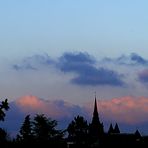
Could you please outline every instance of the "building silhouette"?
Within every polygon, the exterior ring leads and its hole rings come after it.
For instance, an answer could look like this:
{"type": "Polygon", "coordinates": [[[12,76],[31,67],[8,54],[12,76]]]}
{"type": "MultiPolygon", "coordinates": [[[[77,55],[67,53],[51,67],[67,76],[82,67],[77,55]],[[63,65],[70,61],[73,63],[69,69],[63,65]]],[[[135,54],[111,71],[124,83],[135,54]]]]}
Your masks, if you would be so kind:
{"type": "Polygon", "coordinates": [[[115,124],[114,133],[119,134],[120,132],[120,130],[117,123],[115,124]]]}
{"type": "Polygon", "coordinates": [[[113,134],[114,133],[114,129],[112,124],[111,122],[108,132],[108,134],[113,134]]]}
{"type": "Polygon", "coordinates": [[[98,140],[98,138],[102,137],[104,133],[104,130],[103,123],[100,122],[98,111],[97,104],[96,96],[95,95],[94,109],[93,114],[92,121],[89,126],[90,127],[89,131],[90,135],[94,140],[98,140]]]}

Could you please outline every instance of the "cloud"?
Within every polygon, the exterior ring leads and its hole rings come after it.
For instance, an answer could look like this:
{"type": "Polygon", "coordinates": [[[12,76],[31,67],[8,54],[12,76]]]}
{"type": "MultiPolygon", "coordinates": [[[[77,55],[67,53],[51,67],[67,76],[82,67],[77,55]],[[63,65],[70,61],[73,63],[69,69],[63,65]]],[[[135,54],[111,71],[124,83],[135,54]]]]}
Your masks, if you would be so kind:
{"type": "Polygon", "coordinates": [[[61,60],[63,64],[65,62],[66,64],[68,60],[71,64],[79,63],[77,64],[91,64],[95,63],[95,59],[89,55],[89,54],[85,52],[86,53],[82,52],[84,53],[80,52],[75,52],[77,53],[64,53],[62,57],[60,57],[60,62],[61,60]]]}
{"type": "Polygon", "coordinates": [[[36,70],[38,69],[34,67],[29,64],[26,63],[23,65],[24,64],[20,65],[14,64],[13,67],[13,69],[18,70],[16,71],[23,70],[27,70],[25,69],[30,70],[36,70]]]}
{"type": "MultiPolygon", "coordinates": [[[[77,77],[72,80],[72,82],[80,85],[90,85],[94,86],[99,85],[104,85],[119,86],[123,86],[124,84],[122,80],[120,79],[123,77],[114,71],[102,68],[98,69],[97,69],[93,67],[87,67],[88,71],[87,71],[84,73],[83,73],[77,77]]],[[[84,72],[86,70],[85,68],[84,72]]]]}
{"type": "Polygon", "coordinates": [[[137,54],[136,53],[132,53],[134,54],[131,54],[131,60],[134,61],[135,61],[135,63],[143,65],[147,65],[148,64],[148,60],[146,60],[137,54]]]}
{"type": "Polygon", "coordinates": [[[60,57],[58,66],[60,69],[62,71],[66,73],[74,73],[76,74],[75,78],[73,78],[71,82],[75,84],[82,85],[92,85],[90,86],[102,85],[121,86],[125,85],[124,84],[123,80],[122,82],[122,76],[124,75],[120,75],[116,72],[115,71],[104,68],[96,68],[95,65],[95,59],[91,59],[93,58],[89,55],[85,53],[66,53],[61,57],[60,57]]]}
{"type": "MultiPolygon", "coordinates": [[[[65,128],[66,128],[73,118],[78,115],[85,116],[83,117],[89,121],[87,122],[91,122],[92,114],[93,114],[94,100],[91,101],[86,103],[82,106],[69,103],[63,100],[49,100],[41,99],[35,96],[31,96],[27,95],[29,96],[23,96],[12,102],[10,102],[10,109],[7,113],[6,115],[6,119],[4,123],[1,123],[1,127],[5,127],[8,131],[13,132],[16,134],[18,132],[21,125],[26,115],[30,114],[32,118],[35,114],[44,114],[48,117],[50,117],[59,121],[60,128],[64,129],[65,128]]],[[[113,98],[109,100],[99,100],[97,101],[98,105],[98,109],[99,113],[100,121],[104,123],[106,128],[110,128],[105,125],[108,123],[113,123],[117,122],[124,127],[123,130],[125,129],[132,130],[127,127],[135,127],[133,128],[134,130],[137,125],[141,128],[141,131],[144,124],[145,126],[148,122],[148,117],[147,119],[148,111],[148,98],[144,97],[142,97],[124,96],[126,97],[117,98],[113,98]]],[[[148,128],[144,127],[143,130],[147,129],[148,128]]]]}
{"type": "MultiPolygon", "coordinates": [[[[63,55],[56,59],[51,59],[49,55],[46,53],[42,55],[35,55],[28,57],[24,58],[19,64],[13,64],[13,69],[17,71],[32,70],[34,71],[39,70],[43,70],[43,74],[47,69],[52,70],[56,76],[60,78],[61,71],[65,76],[71,76],[69,77],[71,78],[67,77],[71,84],[75,84],[81,86],[118,86],[122,87],[125,86],[130,85],[129,82],[135,85],[137,85],[137,71],[140,71],[142,67],[140,66],[147,66],[148,64],[148,60],[139,55],[135,53],[131,53],[131,54],[127,56],[125,55],[115,58],[106,57],[97,61],[94,57],[85,52],[75,52],[71,53],[67,52],[63,54],[63,55]],[[131,70],[131,66],[133,66],[132,68],[131,70]]],[[[138,73],[138,77],[141,82],[146,82],[148,81],[145,72],[138,73]]]]}
{"type": "Polygon", "coordinates": [[[144,83],[148,83],[148,69],[146,69],[144,70],[138,74],[138,78],[140,81],[140,82],[144,83]]]}
{"type": "Polygon", "coordinates": [[[86,113],[85,109],[84,109],[78,105],[76,105],[66,102],[63,100],[49,100],[41,99],[35,96],[30,95],[24,96],[23,96],[19,98],[14,101],[9,103],[10,109],[6,114],[5,122],[2,122],[0,126],[8,130],[12,136],[16,136],[17,132],[18,133],[21,126],[23,122],[26,115],[30,114],[32,118],[37,114],[45,114],[46,116],[56,120],[59,122],[59,126],[57,127],[64,129],[68,126],[69,122],[73,119],[74,116],[80,115],[85,116],[86,114],[86,113]]]}
{"type": "Polygon", "coordinates": [[[148,65],[148,60],[143,58],[143,57],[135,53],[131,53],[129,56],[123,55],[119,57],[115,58],[106,57],[101,61],[103,62],[112,63],[122,65],[127,65],[131,66],[136,65],[134,66],[139,65],[143,65],[144,66],[148,65]]]}
{"type": "Polygon", "coordinates": [[[44,102],[40,99],[34,96],[24,96],[22,97],[17,100],[16,99],[16,103],[20,108],[21,109],[23,110],[21,111],[28,112],[37,111],[39,108],[39,111],[44,111],[45,113],[46,109],[46,105],[45,102],[44,102]]]}
{"type": "MultiPolygon", "coordinates": [[[[126,97],[117,98],[113,98],[109,100],[103,100],[103,99],[98,101],[98,107],[99,113],[104,120],[113,121],[124,123],[132,124],[139,123],[148,122],[147,113],[148,115],[148,98],[144,97],[124,96],[126,97]]],[[[16,101],[15,103],[19,109],[23,112],[28,113],[45,113],[45,114],[54,118],[71,118],[79,114],[85,116],[89,119],[92,114],[94,102],[89,103],[82,106],[71,104],[62,100],[58,100],[54,101],[49,100],[41,99],[35,96],[24,96],[17,100],[16,101]]]]}
{"type": "Polygon", "coordinates": [[[21,111],[29,114],[30,113],[41,113],[45,114],[54,118],[71,118],[71,116],[75,114],[75,115],[83,113],[84,114],[83,110],[77,105],[73,105],[62,100],[57,100],[53,101],[49,100],[41,99],[35,96],[24,96],[20,98],[15,102],[15,103],[21,111]]]}
{"type": "Polygon", "coordinates": [[[14,64],[12,65],[13,69],[18,71],[19,70],[38,70],[38,69],[42,64],[42,66],[44,65],[48,66],[53,63],[53,59],[52,61],[51,58],[47,55],[49,54],[44,53],[46,54],[40,55],[39,54],[24,58],[20,64],[14,64]]]}
{"type": "Polygon", "coordinates": [[[126,96],[127,97],[115,98],[114,98],[110,100],[104,100],[100,101],[100,104],[98,104],[102,113],[102,116],[109,120],[112,120],[123,123],[134,124],[148,122],[147,116],[148,114],[148,98],[144,97],[140,97],[126,96]]]}

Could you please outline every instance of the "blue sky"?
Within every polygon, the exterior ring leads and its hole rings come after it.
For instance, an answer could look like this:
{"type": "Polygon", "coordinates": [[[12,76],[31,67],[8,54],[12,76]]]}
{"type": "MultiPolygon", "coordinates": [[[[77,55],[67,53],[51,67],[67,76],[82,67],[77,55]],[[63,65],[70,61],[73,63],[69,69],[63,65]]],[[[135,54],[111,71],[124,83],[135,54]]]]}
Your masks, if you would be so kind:
{"type": "MultiPolygon", "coordinates": [[[[105,102],[106,105],[112,108],[122,104],[124,109],[124,103],[128,100],[127,109],[132,115],[131,111],[134,107],[134,110],[138,109],[137,102],[140,102],[142,106],[146,107],[144,103],[147,99],[148,95],[147,91],[148,83],[148,40],[148,17],[147,0],[126,0],[122,1],[116,0],[42,0],[27,0],[23,1],[17,0],[0,0],[0,52],[0,98],[7,98],[11,101],[19,100],[19,98],[30,95],[34,97],[52,101],[61,100],[82,106],[86,103],[93,102],[95,91],[99,100],[112,102],[105,102]]],[[[147,113],[147,109],[139,111],[144,117],[140,115],[131,121],[129,121],[130,117],[126,120],[133,123],[137,120],[140,122],[148,122],[143,120],[147,113]]],[[[115,114],[115,119],[118,119],[118,114],[115,114]]]]}
{"type": "Polygon", "coordinates": [[[147,92],[145,91],[146,87],[140,91],[141,85],[137,84],[137,76],[133,81],[131,73],[141,73],[142,70],[146,70],[146,67],[140,67],[136,66],[131,69],[129,66],[121,65],[117,62],[119,57],[124,57],[122,63],[132,58],[132,53],[134,53],[145,60],[148,60],[147,49],[148,44],[147,40],[148,36],[147,26],[148,22],[147,15],[148,17],[147,2],[146,0],[141,1],[135,0],[126,1],[111,0],[95,0],[91,1],[87,0],[53,0],[46,0],[42,1],[38,0],[24,0],[26,1],[13,0],[15,1],[7,0],[5,1],[0,1],[0,15],[1,21],[0,26],[1,30],[0,37],[0,48],[1,52],[0,56],[1,66],[1,96],[4,97],[15,98],[23,95],[30,94],[42,96],[44,94],[46,98],[50,93],[53,98],[65,97],[62,92],[66,93],[60,88],[69,88],[69,92],[68,99],[73,90],[80,93],[73,93],[71,100],[81,100],[73,98],[79,98],[88,91],[91,95],[85,95],[88,96],[86,100],[91,97],[92,92],[97,91],[101,98],[107,98],[116,96],[133,95],[132,89],[136,87],[137,94],[146,96],[147,92]],[[102,76],[105,72],[107,78],[113,71],[113,75],[107,81],[115,80],[118,83],[122,83],[123,79],[125,79],[125,75],[131,75],[126,81],[132,84],[130,87],[105,87],[100,85],[92,86],[87,84],[91,82],[84,82],[83,77],[90,81],[90,76],[96,76],[99,72],[102,76]],[[35,68],[39,66],[38,72],[24,70],[20,68],[22,70],[17,71],[13,68],[18,66],[27,67],[27,63],[30,67],[32,65],[28,62],[33,62],[35,68]],[[74,61],[77,66],[73,67],[73,69],[65,71],[60,66],[66,67],[66,64],[71,67],[74,61]],[[80,82],[80,78],[88,87],[71,84],[69,82],[80,82]],[[76,62],[77,58],[82,58],[86,58],[80,64],[76,62]],[[105,57],[110,58],[112,62],[102,62],[105,57]],[[54,64],[45,64],[47,59],[52,60],[54,64]],[[112,90],[111,93],[104,93],[105,90],[112,90]],[[64,65],[57,66],[59,62],[63,62],[64,65]],[[62,57],[68,61],[60,61],[62,57]],[[66,59],[68,56],[74,59],[66,59]],[[94,62],[88,62],[92,58],[94,62]],[[14,84],[13,88],[8,84],[14,84]],[[44,88],[39,94],[40,88],[44,88]],[[52,89],[52,91],[48,93],[48,89],[52,89]],[[77,77],[72,79],[76,73],[77,77]],[[90,69],[92,73],[88,73],[90,69]],[[27,82],[30,82],[29,87],[27,82]],[[89,78],[86,76],[90,74],[89,78]],[[41,83],[39,78],[43,81],[41,83]],[[122,74],[122,80],[120,79],[122,74]]]}
{"type": "Polygon", "coordinates": [[[138,0],[126,0],[122,1],[114,0],[111,1],[107,0],[92,0],[94,1],[86,0],[46,0],[42,1],[38,0],[27,0],[23,1],[15,0],[8,0],[4,1],[0,1],[0,11],[1,25],[0,23],[1,32],[0,37],[1,43],[0,47],[2,51],[2,55],[7,56],[11,56],[15,57],[27,55],[32,53],[41,52],[47,52],[51,55],[55,56],[59,55],[65,51],[78,51],[86,51],[96,56],[102,56],[107,55],[116,56],[121,53],[136,52],[141,54],[145,56],[147,48],[147,40],[148,36],[147,29],[148,22],[147,15],[148,15],[147,6],[148,2],[145,0],[140,1],[138,0]]]}

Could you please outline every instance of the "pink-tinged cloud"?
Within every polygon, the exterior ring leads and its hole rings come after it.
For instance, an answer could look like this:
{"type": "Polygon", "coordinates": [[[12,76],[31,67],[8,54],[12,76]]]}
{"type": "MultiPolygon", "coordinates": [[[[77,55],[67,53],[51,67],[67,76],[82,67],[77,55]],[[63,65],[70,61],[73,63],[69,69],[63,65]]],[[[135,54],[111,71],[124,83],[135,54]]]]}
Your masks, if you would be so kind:
{"type": "Polygon", "coordinates": [[[25,96],[16,100],[16,104],[22,112],[29,113],[27,114],[34,113],[38,114],[37,113],[41,114],[42,113],[47,115],[51,117],[57,118],[70,117],[73,115],[71,114],[77,114],[82,111],[80,107],[76,105],[73,105],[62,100],[57,100],[53,101],[49,100],[41,99],[35,96],[25,96]]]}
{"type": "Polygon", "coordinates": [[[17,104],[25,111],[27,111],[28,109],[31,110],[29,109],[34,110],[41,108],[41,109],[45,109],[45,105],[46,106],[44,102],[36,97],[37,96],[24,96],[22,97],[16,101],[16,105],[17,104]]]}
{"type": "Polygon", "coordinates": [[[127,97],[115,98],[114,98],[110,100],[102,100],[98,105],[100,109],[100,111],[102,115],[105,119],[111,120],[119,122],[131,124],[147,122],[148,120],[147,115],[148,117],[148,98],[144,97],[140,97],[126,96],[127,97]]]}
{"type": "MultiPolygon", "coordinates": [[[[101,121],[106,121],[113,122],[113,121],[122,123],[133,124],[148,122],[148,98],[144,97],[140,97],[126,96],[127,97],[115,98],[108,100],[103,100],[103,99],[98,101],[98,109],[101,121]]],[[[82,107],[68,103],[64,101],[60,100],[53,101],[49,100],[39,99],[38,97],[32,96],[24,96],[17,100],[16,101],[16,105],[19,107],[22,112],[29,113],[43,113],[50,116],[50,117],[59,118],[65,118],[69,117],[73,118],[75,116],[79,114],[81,115],[85,115],[86,118],[90,118],[92,116],[94,101],[93,99],[92,102],[88,104],[86,104],[82,107]]]]}

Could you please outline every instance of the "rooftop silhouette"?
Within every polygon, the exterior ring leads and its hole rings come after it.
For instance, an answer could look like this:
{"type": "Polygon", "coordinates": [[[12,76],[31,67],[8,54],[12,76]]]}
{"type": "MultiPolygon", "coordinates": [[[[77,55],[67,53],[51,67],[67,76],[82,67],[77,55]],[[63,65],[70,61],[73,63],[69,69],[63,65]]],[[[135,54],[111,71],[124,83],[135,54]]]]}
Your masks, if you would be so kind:
{"type": "MultiPolygon", "coordinates": [[[[0,145],[5,147],[16,146],[22,147],[23,146],[41,146],[45,145],[50,147],[73,148],[77,147],[94,148],[115,147],[113,148],[126,147],[139,147],[139,148],[148,146],[148,136],[142,136],[139,131],[138,129],[133,133],[123,133],[121,132],[118,124],[116,123],[114,127],[111,122],[108,132],[104,132],[103,122],[101,122],[99,116],[96,96],[95,95],[94,104],[94,108],[92,116],[92,120],[89,124],[86,119],[83,117],[79,115],[75,117],[74,118],[69,124],[67,128],[61,130],[57,129],[58,122],[57,121],[47,117],[43,114],[38,114],[33,118],[30,117],[30,115],[26,115],[26,116],[18,134],[17,134],[16,138],[12,139],[8,138],[8,134],[6,130],[0,128],[0,145]]],[[[9,107],[7,100],[6,100],[0,105],[2,106],[1,111],[6,111],[9,107]]],[[[4,120],[4,114],[2,114],[2,115],[4,120]]]]}

